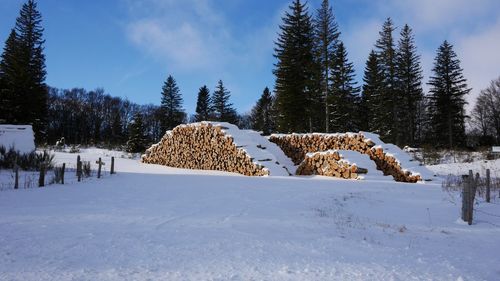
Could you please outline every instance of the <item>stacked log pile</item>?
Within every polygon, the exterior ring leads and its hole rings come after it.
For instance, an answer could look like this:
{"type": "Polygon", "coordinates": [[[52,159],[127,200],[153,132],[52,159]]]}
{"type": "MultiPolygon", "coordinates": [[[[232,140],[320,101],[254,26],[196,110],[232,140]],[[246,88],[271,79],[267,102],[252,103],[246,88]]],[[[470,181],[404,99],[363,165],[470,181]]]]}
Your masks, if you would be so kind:
{"type": "Polygon", "coordinates": [[[225,171],[239,173],[248,176],[263,176],[269,174],[268,170],[254,162],[244,150],[238,148],[233,141],[232,137],[226,135],[221,127],[213,125],[209,123],[199,123],[188,125],[181,125],[166,133],[159,143],[148,149],[142,157],[142,162],[150,164],[156,164],[179,168],[192,169],[225,171]]]}
{"type": "Polygon", "coordinates": [[[328,150],[330,151],[311,153],[306,154],[305,159],[301,163],[296,172],[297,175],[318,175],[342,178],[347,179],[358,179],[360,173],[367,173],[366,169],[358,167],[342,157],[338,151],[334,150],[328,150]]]}
{"type": "Polygon", "coordinates": [[[345,134],[304,134],[274,135],[270,136],[269,140],[277,144],[292,161],[297,165],[301,164],[305,159],[307,153],[320,152],[330,150],[351,150],[366,154],[376,163],[378,169],[384,172],[385,175],[392,175],[396,181],[413,183],[422,180],[419,174],[414,175],[410,172],[403,169],[395,157],[387,153],[379,146],[369,139],[365,138],[362,133],[347,133],[345,134]]]}

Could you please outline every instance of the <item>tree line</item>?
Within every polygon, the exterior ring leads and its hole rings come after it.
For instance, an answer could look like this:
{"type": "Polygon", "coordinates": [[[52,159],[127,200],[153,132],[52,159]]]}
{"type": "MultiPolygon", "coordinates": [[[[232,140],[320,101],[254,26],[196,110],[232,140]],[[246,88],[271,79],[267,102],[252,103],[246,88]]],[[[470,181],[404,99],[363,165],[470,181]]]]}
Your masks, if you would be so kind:
{"type": "Polygon", "coordinates": [[[67,143],[119,145],[128,144],[129,151],[140,151],[163,136],[164,132],[186,122],[213,121],[227,122],[261,131],[266,135],[276,132],[282,133],[368,131],[378,133],[384,141],[400,145],[419,146],[429,144],[438,147],[462,147],[468,144],[489,145],[500,141],[500,77],[481,93],[470,118],[465,113],[466,96],[470,91],[457,55],[449,41],[444,41],[438,49],[429,81],[429,93],[424,93],[421,63],[412,29],[405,24],[396,36],[396,28],[390,17],[384,22],[377,40],[367,58],[361,85],[356,81],[355,72],[332,8],[328,0],[324,0],[314,14],[309,12],[307,4],[294,0],[282,19],[274,50],[276,61],[273,72],[276,78],[274,90],[266,88],[249,114],[238,114],[230,100],[231,94],[222,81],[218,82],[212,93],[206,85],[199,88],[195,114],[189,116],[183,107],[183,100],[179,86],[173,76],[169,75],[161,88],[160,105],[140,105],[123,98],[110,96],[102,89],[91,90],[79,89],[55,89],[44,84],[46,78],[42,19],[35,0],[28,0],[22,7],[14,27],[5,43],[0,62],[0,123],[33,124],[38,143],[53,143],[64,136],[67,143]],[[466,136],[466,121],[470,124],[471,132],[466,136]]]}
{"type": "Polygon", "coordinates": [[[452,44],[445,40],[437,50],[431,76],[428,81],[429,93],[424,93],[422,68],[412,29],[407,23],[402,27],[397,38],[395,33],[397,29],[391,18],[387,18],[382,27],[379,36],[367,58],[361,86],[356,82],[353,64],[349,60],[333,10],[328,0],[324,0],[314,16],[309,12],[307,4],[294,0],[283,17],[279,35],[275,43],[275,56],[277,61],[274,67],[276,82],[273,96],[266,88],[251,113],[253,128],[264,132],[280,132],[285,133],[367,131],[378,133],[384,141],[403,146],[415,146],[430,145],[443,148],[454,148],[469,145],[489,145],[500,142],[498,132],[500,84],[495,82],[479,96],[472,119],[465,113],[466,97],[471,92],[452,44]],[[466,136],[466,123],[471,125],[472,133],[466,136]]]}

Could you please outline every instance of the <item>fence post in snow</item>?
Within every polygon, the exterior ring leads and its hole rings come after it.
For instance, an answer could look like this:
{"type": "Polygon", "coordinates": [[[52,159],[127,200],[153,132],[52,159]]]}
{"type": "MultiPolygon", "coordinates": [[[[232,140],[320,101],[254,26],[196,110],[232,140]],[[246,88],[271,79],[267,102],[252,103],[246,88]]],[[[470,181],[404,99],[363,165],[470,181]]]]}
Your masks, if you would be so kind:
{"type": "Polygon", "coordinates": [[[471,226],[473,218],[473,213],[474,201],[476,189],[476,181],[473,174],[472,170],[470,170],[469,175],[464,177],[464,186],[462,196],[462,220],[466,222],[471,226]]]}
{"type": "Polygon", "coordinates": [[[111,161],[110,174],[115,174],[114,169],[115,158],[113,157],[111,157],[111,161]]]}
{"type": "Polygon", "coordinates": [[[462,200],[462,212],[461,216],[462,220],[467,222],[468,220],[468,216],[467,218],[468,213],[467,206],[468,206],[469,190],[469,179],[467,175],[464,175],[463,177],[463,181],[462,200]]]}
{"type": "Polygon", "coordinates": [[[43,187],[45,184],[45,165],[43,164],[41,164],[40,167],[39,183],[39,187],[43,187]]]}
{"type": "Polygon", "coordinates": [[[490,169],[487,169],[486,172],[486,202],[490,203],[490,169]]]}
{"type": "Polygon", "coordinates": [[[79,154],[77,157],[77,174],[78,182],[82,181],[81,180],[82,172],[82,167],[81,158],[79,154]]]}
{"type": "Polygon", "coordinates": [[[64,184],[65,168],[65,163],[62,164],[61,173],[61,184],[65,185],[64,184]]]}
{"type": "Polygon", "coordinates": [[[15,176],[15,180],[14,189],[18,189],[19,187],[19,168],[17,164],[15,164],[14,168],[15,176]]]}
{"type": "Polygon", "coordinates": [[[97,178],[99,179],[101,176],[101,170],[103,162],[102,163],[101,158],[99,158],[98,162],[95,163],[98,164],[98,171],[97,178]]]}

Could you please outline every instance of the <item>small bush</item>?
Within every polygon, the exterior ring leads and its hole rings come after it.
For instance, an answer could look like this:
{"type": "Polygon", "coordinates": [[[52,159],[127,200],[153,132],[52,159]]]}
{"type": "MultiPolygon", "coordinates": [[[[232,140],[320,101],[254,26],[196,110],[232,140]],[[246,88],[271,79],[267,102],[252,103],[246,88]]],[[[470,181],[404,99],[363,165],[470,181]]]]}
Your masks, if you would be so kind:
{"type": "Polygon", "coordinates": [[[39,170],[41,165],[45,166],[47,171],[48,170],[52,169],[54,165],[54,159],[55,155],[45,150],[41,153],[35,152],[36,151],[26,154],[20,153],[12,147],[7,150],[4,146],[0,146],[0,168],[7,169],[13,169],[17,165],[20,169],[28,171],[35,171],[39,170]]]}
{"type": "Polygon", "coordinates": [[[83,177],[91,177],[92,173],[90,161],[82,161],[82,171],[83,177]]]}

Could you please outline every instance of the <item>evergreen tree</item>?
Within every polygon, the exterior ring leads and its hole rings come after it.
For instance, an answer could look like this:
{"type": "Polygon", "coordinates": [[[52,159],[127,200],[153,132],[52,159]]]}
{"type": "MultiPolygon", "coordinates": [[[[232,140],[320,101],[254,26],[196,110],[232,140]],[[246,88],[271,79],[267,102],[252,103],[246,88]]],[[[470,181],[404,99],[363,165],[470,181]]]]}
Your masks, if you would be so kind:
{"type": "Polygon", "coordinates": [[[183,101],[179,91],[179,89],[174,78],[170,75],[169,75],[163,86],[162,90],[161,107],[163,116],[161,120],[162,124],[161,125],[163,132],[170,130],[179,125],[183,123],[186,115],[182,108],[182,103],[183,101]]]}
{"type": "Polygon", "coordinates": [[[397,105],[398,121],[399,125],[398,132],[400,132],[400,144],[404,144],[413,146],[420,144],[419,133],[422,125],[421,114],[421,103],[424,97],[422,86],[422,70],[420,64],[420,57],[417,53],[411,28],[406,24],[402,30],[397,52],[396,60],[397,64],[397,74],[399,103],[397,105]]]}
{"type": "Polygon", "coordinates": [[[196,122],[206,121],[210,120],[212,114],[211,107],[210,92],[207,86],[204,86],[199,89],[197,100],[195,119],[196,122]]]}
{"type": "Polygon", "coordinates": [[[143,123],[143,118],[141,113],[137,112],[134,116],[133,120],[129,125],[129,139],[127,143],[127,152],[134,153],[139,153],[144,152],[146,148],[147,142],[144,131],[145,129],[143,123]]]}
{"type": "Polygon", "coordinates": [[[224,86],[222,80],[219,80],[218,84],[214,92],[212,97],[212,101],[214,116],[215,121],[226,122],[233,124],[238,124],[238,116],[235,109],[231,106],[233,106],[229,101],[230,97],[230,93],[224,86]]]}
{"type": "Polygon", "coordinates": [[[352,63],[348,61],[347,52],[342,41],[338,45],[335,55],[335,60],[331,72],[331,90],[332,94],[329,98],[327,103],[330,110],[330,123],[329,127],[332,131],[337,132],[355,131],[359,129],[358,115],[356,115],[357,110],[359,87],[356,86],[354,68],[352,63]]]}
{"type": "Polygon", "coordinates": [[[270,135],[273,131],[273,119],[272,121],[273,98],[269,89],[267,86],[264,90],[262,95],[253,108],[251,112],[251,119],[252,129],[258,131],[262,131],[264,135],[270,135]]]}
{"type": "Polygon", "coordinates": [[[434,75],[430,77],[428,84],[430,86],[429,107],[430,123],[432,130],[432,138],[435,144],[439,146],[446,146],[450,149],[465,144],[465,120],[466,116],[464,108],[466,104],[465,97],[471,90],[467,85],[466,80],[463,75],[463,70],[460,66],[460,61],[453,49],[453,46],[446,41],[439,47],[435,60],[433,71],[434,75]]]}
{"type": "Polygon", "coordinates": [[[319,71],[314,59],[314,55],[313,28],[310,16],[305,5],[299,0],[295,0],[283,18],[283,22],[280,26],[280,34],[277,40],[274,54],[277,59],[273,73],[276,75],[276,104],[278,111],[278,130],[282,132],[300,132],[311,131],[315,122],[318,118],[314,118],[318,111],[317,106],[323,104],[319,100],[321,93],[317,81],[319,71]]]}
{"type": "Polygon", "coordinates": [[[325,132],[329,132],[330,121],[329,120],[330,116],[328,103],[329,97],[331,94],[329,85],[331,68],[334,63],[336,49],[338,44],[338,39],[340,35],[333,11],[328,0],[323,0],[320,9],[317,10],[317,14],[314,23],[315,47],[315,54],[318,66],[320,69],[320,85],[325,111],[325,132]]]}
{"type": "Polygon", "coordinates": [[[384,106],[379,108],[379,111],[373,112],[377,119],[382,123],[378,125],[379,129],[379,133],[385,141],[399,144],[398,138],[399,134],[397,130],[399,128],[397,112],[398,99],[397,88],[396,65],[396,54],[393,36],[393,32],[395,28],[391,19],[389,17],[384,23],[380,36],[375,45],[376,51],[382,71],[383,77],[383,81],[381,90],[382,98],[384,102],[384,106]]]}
{"type": "Polygon", "coordinates": [[[0,66],[0,120],[7,123],[16,123],[14,115],[15,112],[19,111],[19,105],[15,103],[15,94],[14,90],[15,88],[14,84],[19,73],[18,64],[15,62],[18,56],[16,53],[18,47],[17,40],[17,34],[13,28],[5,44],[4,50],[1,57],[0,66]]]}
{"type": "Polygon", "coordinates": [[[380,118],[384,115],[377,114],[384,110],[384,102],[382,93],[383,77],[382,67],[380,66],[377,54],[372,50],[366,63],[363,81],[364,81],[362,93],[362,99],[360,109],[360,117],[361,129],[379,134],[383,128],[381,125],[385,121],[380,118]]]}
{"type": "Polygon", "coordinates": [[[42,17],[34,0],[29,0],[22,7],[19,15],[16,20],[16,24],[7,41],[0,65],[0,70],[3,87],[1,96],[7,100],[10,104],[10,108],[5,115],[7,122],[19,124],[33,124],[37,142],[41,142],[46,123],[48,90],[45,84],[46,71],[45,68],[45,57],[43,53],[43,46],[44,42],[43,37],[42,17]]]}

